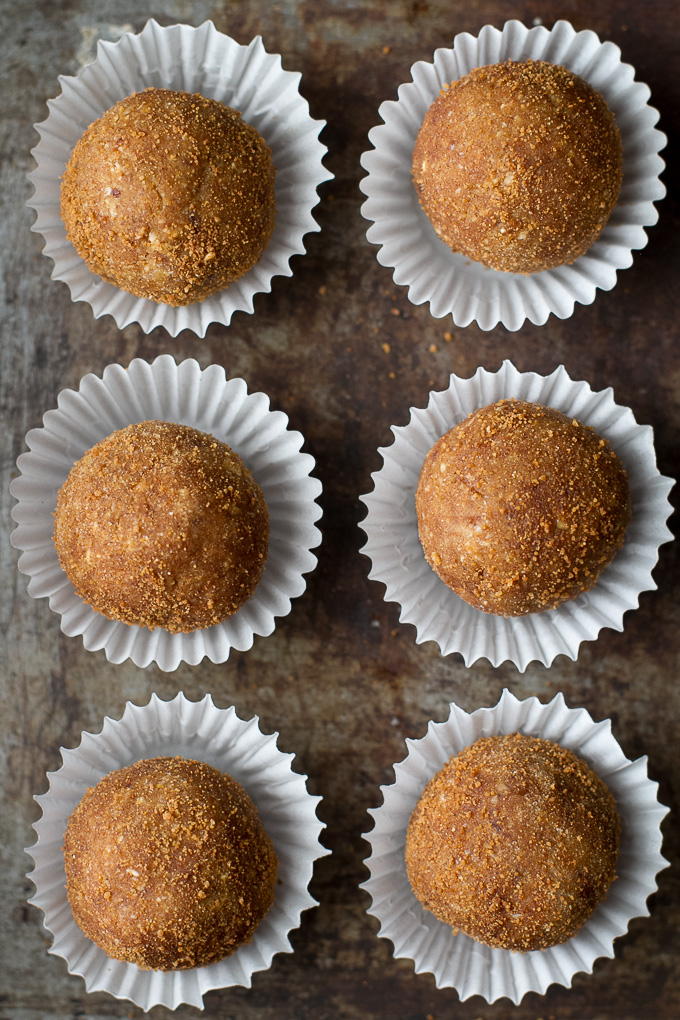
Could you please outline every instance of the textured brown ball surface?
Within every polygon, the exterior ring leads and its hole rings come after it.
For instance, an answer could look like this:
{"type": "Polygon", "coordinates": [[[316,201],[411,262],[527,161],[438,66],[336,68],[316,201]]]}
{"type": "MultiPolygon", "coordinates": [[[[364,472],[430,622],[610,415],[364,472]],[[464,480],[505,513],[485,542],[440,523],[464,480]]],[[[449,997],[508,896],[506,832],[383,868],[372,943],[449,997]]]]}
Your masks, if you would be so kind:
{"type": "Polygon", "coordinates": [[[123,99],[87,128],[71,154],[61,184],[61,214],[70,240],[91,271],[134,295],[175,306],[196,302],[225,287],[251,269],[267,247],[273,233],[275,217],[274,169],[269,149],[257,131],[234,110],[202,95],[151,88],[123,99]]]}
{"type": "Polygon", "coordinates": [[[603,97],[586,82],[562,66],[541,61],[509,62],[480,67],[443,89],[426,114],[416,140],[412,166],[413,179],[421,204],[441,239],[455,251],[490,268],[527,275],[574,261],[594,244],[617,202],[622,180],[622,145],[619,131],[603,97]]]}
{"type": "Polygon", "coordinates": [[[203,966],[225,957],[249,940],[272,904],[278,864],[275,851],[250,797],[237,781],[209,765],[186,759],[161,757],[141,761],[109,774],[85,794],[68,821],[64,849],[68,896],[76,922],[86,935],[110,956],[153,970],[172,970],[203,966]]]}
{"type": "Polygon", "coordinates": [[[620,824],[613,795],[587,764],[571,752],[549,741],[516,734],[478,740],[451,759],[427,785],[411,817],[407,833],[406,863],[409,880],[419,901],[439,919],[488,946],[523,951],[543,949],[568,941],[587,920],[604,897],[614,877],[619,848],[620,824]]]}
{"type": "Polygon", "coordinates": [[[60,563],[79,596],[101,614],[126,623],[177,632],[209,627],[232,615],[252,595],[262,575],[267,557],[269,522],[264,495],[237,455],[226,445],[191,427],[168,422],[148,420],[117,431],[87,451],[74,465],[58,495],[55,517],[54,540],[60,563]]]}
{"type": "Polygon", "coordinates": [[[583,424],[551,408],[518,400],[504,400],[476,411],[440,438],[429,451],[420,475],[416,493],[416,507],[420,540],[427,560],[441,579],[465,601],[484,612],[504,616],[519,616],[553,608],[589,589],[623,543],[632,512],[627,474],[609,443],[583,424]]]}

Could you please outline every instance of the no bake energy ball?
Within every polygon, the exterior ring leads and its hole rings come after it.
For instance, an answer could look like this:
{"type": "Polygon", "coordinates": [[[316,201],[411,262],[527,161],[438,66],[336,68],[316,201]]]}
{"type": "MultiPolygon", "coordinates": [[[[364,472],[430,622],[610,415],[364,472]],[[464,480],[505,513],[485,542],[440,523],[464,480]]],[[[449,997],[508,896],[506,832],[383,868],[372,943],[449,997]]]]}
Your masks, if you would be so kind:
{"type": "Polygon", "coordinates": [[[230,617],[251,597],[262,575],[268,555],[269,517],[263,493],[238,456],[225,444],[191,427],[165,421],[144,421],[115,432],[87,451],[74,465],[58,494],[53,535],[60,563],[79,596],[102,615],[127,623],[181,633],[208,627],[230,617]]]}
{"type": "Polygon", "coordinates": [[[428,563],[448,586],[469,604],[487,613],[512,617],[551,609],[591,588],[622,544],[631,515],[630,489],[624,467],[609,443],[594,430],[552,408],[520,400],[503,400],[478,410],[442,436],[429,451],[419,477],[415,498],[419,536],[428,563]]]}
{"type": "Polygon", "coordinates": [[[77,924],[109,956],[155,970],[176,970],[207,965],[228,955],[250,939],[272,904],[278,864],[272,841],[265,831],[253,802],[239,782],[209,765],[188,759],[162,757],[143,760],[109,774],[85,794],[68,821],[64,846],[68,898],[77,924]]]}
{"type": "Polygon", "coordinates": [[[247,272],[258,261],[271,239],[275,221],[275,173],[270,150],[260,135],[236,110],[197,94],[152,88],[122,99],[89,126],[76,145],[67,164],[61,187],[61,213],[69,239],[89,268],[109,282],[137,296],[175,306],[191,304],[221,290],[247,272]]]}
{"type": "Polygon", "coordinates": [[[406,866],[411,887],[422,905],[442,921],[488,946],[525,952],[545,949],[568,941],[589,918],[614,880],[620,840],[620,825],[614,798],[604,783],[581,758],[553,742],[517,734],[480,739],[456,755],[428,783],[409,821],[406,846],[406,866]]]}
{"type": "Polygon", "coordinates": [[[573,262],[594,244],[617,202],[622,180],[622,146],[619,130],[605,100],[590,84],[560,65],[531,60],[524,62],[511,61],[479,67],[444,88],[429,109],[420,128],[413,153],[412,174],[419,199],[437,234],[452,250],[493,269],[527,275],[573,262]]]}

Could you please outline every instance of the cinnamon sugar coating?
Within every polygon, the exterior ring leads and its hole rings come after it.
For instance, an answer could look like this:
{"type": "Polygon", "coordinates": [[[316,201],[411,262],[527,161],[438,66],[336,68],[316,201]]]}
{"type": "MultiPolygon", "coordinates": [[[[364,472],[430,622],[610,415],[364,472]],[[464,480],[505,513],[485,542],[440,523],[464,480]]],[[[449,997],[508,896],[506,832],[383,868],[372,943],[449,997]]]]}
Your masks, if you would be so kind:
{"type": "Polygon", "coordinates": [[[248,794],[236,780],[207,764],[180,758],[161,757],[142,761],[113,772],[89,789],[70,817],[65,836],[64,853],[69,901],[77,924],[108,955],[146,969],[171,970],[203,966],[229,955],[250,939],[273,902],[278,863],[272,843],[248,794]]]}
{"type": "Polygon", "coordinates": [[[427,562],[453,591],[471,605],[487,613],[504,616],[519,616],[551,609],[591,588],[623,543],[632,512],[627,474],[609,443],[590,428],[549,407],[518,400],[503,400],[478,410],[441,437],[429,451],[420,475],[415,498],[419,535],[427,562]]]}
{"type": "Polygon", "coordinates": [[[97,611],[122,622],[181,633],[211,626],[232,615],[250,598],[261,578],[268,554],[269,518],[264,496],[242,461],[227,445],[196,429],[170,422],[146,421],[118,430],[90,449],[73,467],[57,496],[54,539],[59,561],[79,596],[97,611]]]}
{"type": "Polygon", "coordinates": [[[566,942],[579,930],[605,896],[614,877],[620,839],[620,824],[613,796],[605,784],[582,759],[553,742],[516,734],[477,740],[454,757],[428,783],[412,815],[407,832],[406,867],[414,893],[426,909],[453,928],[489,946],[525,952],[544,949],[566,942]]]}
{"type": "Polygon", "coordinates": [[[444,88],[427,112],[414,145],[412,177],[422,205],[439,237],[454,251],[493,269],[527,275],[574,261],[594,244],[617,202],[622,180],[622,147],[619,129],[603,97],[586,82],[560,65],[530,60],[481,66],[444,88]]]}
{"type": "Polygon", "coordinates": [[[270,150],[256,130],[233,109],[201,95],[151,88],[120,100],[87,129],[74,148],[61,181],[61,214],[70,240],[91,271],[134,295],[175,306],[196,302],[225,287],[248,271],[259,259],[272,237],[275,219],[274,169],[270,150]]]}

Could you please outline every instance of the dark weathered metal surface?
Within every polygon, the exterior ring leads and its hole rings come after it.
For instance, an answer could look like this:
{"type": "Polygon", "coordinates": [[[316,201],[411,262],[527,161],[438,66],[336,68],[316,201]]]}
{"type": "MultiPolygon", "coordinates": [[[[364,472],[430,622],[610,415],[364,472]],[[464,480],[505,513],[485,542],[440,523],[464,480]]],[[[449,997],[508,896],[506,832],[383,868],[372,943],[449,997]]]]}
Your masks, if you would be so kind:
{"type": "MultiPolygon", "coordinates": [[[[309,789],[324,798],[319,811],[332,855],[318,862],[311,889],[320,902],[292,936],[295,953],[277,957],[269,971],[255,975],[252,989],[219,990],[206,995],[206,1016],[282,1020],[424,1020],[428,1018],[668,1018],[680,1016],[680,964],[677,812],[664,823],[664,853],[674,866],[661,873],[648,918],[635,920],[616,946],[615,960],[598,960],[593,975],[577,975],[570,990],[553,986],[543,998],[531,993],[517,1009],[504,1000],[491,1007],[478,997],[461,1004],[454,990],[437,990],[430,975],[415,976],[411,962],[394,960],[358,884],[365,878],[363,830],[408,736],[422,736],[429,719],[444,719],[451,699],[468,709],[495,703],[503,687],[547,700],[560,689],[571,706],[584,705],[596,719],[608,717],[627,756],[646,755],[662,801],[678,812],[679,660],[680,612],[677,545],[663,546],[655,577],[660,590],[644,594],[621,634],[606,630],[572,662],[560,657],[551,668],[477,665],[468,670],[456,654],[443,659],[434,644],[415,645],[413,627],[399,624],[396,606],[384,603],[382,586],[368,580],[358,496],[372,488],[370,474],[382,464],[377,448],[391,441],[390,424],[406,424],[410,406],[424,406],[430,389],[445,387],[451,370],[466,376],[510,357],[521,370],[550,371],[559,364],[597,388],[613,385],[617,400],[654,427],[660,470],[676,477],[680,442],[677,137],[680,70],[680,8],[663,0],[613,0],[560,2],[321,0],[147,1],[44,0],[29,6],[5,0],[0,9],[2,101],[2,183],[3,337],[0,352],[2,435],[1,727],[4,804],[1,817],[0,1016],[8,1019],[141,1016],[136,1007],[103,994],[86,995],[82,981],[51,955],[39,912],[25,904],[33,886],[24,878],[38,810],[31,797],[46,790],[45,773],[60,766],[59,745],[74,746],[84,729],[99,730],[104,716],[120,717],[127,699],[145,703],[153,690],[166,699],[182,689],[192,699],[209,690],[221,708],[233,703],[242,717],[256,713],[309,777],[309,789]],[[323,543],[306,591],[272,635],[222,665],[184,666],[171,674],[110,663],[63,635],[45,600],[30,599],[9,543],[11,499],[8,489],[27,430],[38,425],[60,390],[108,364],[164,353],[218,363],[270,397],[304,435],[323,484],[323,543]],[[414,307],[375,257],[360,211],[360,156],[382,100],[394,97],[415,59],[427,59],[456,33],[517,17],[529,25],[538,13],[549,27],[560,16],[617,43],[650,90],[669,141],[664,179],[669,190],[648,243],[613,289],[565,321],[487,333],[431,318],[428,307],[414,307]],[[203,340],[187,332],[172,340],[160,327],[147,337],[135,324],[120,332],[110,317],[95,321],[88,305],[72,303],[66,285],[53,281],[26,203],[35,123],[46,117],[46,99],[58,93],[57,74],[73,74],[92,57],[97,38],[113,38],[123,26],[139,30],[151,14],[163,24],[212,20],[241,43],[260,33],[268,50],[282,53],[284,68],[302,71],[302,89],[314,117],[328,120],[323,136],[334,181],[321,187],[320,233],[308,236],[306,256],[293,258],[294,277],[275,279],[272,293],[255,298],[255,315],[236,314],[229,328],[213,325],[203,340]]],[[[187,1006],[173,1014],[179,1018],[199,1015],[187,1006]]]]}

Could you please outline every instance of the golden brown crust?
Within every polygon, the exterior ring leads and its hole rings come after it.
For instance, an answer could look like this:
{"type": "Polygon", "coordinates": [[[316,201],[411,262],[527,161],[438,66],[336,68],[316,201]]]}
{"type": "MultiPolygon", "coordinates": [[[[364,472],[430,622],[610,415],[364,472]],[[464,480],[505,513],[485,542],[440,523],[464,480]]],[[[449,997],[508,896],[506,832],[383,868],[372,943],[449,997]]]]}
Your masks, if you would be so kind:
{"type": "Polygon", "coordinates": [[[206,764],[180,758],[147,759],[109,774],[86,793],[68,821],[64,849],[68,896],[77,925],[110,956],[133,963],[145,969],[172,970],[206,965],[230,954],[250,938],[272,904],[278,864],[273,845],[248,794],[233,778],[206,764]]]}
{"type": "Polygon", "coordinates": [[[275,217],[274,172],[270,151],[258,132],[234,110],[202,95],[151,88],[121,100],[87,129],[71,153],[61,185],[61,212],[69,239],[90,269],[112,283],[136,295],[170,305],[187,305],[222,289],[249,270],[257,262],[272,237],[275,217]]]}
{"type": "Polygon", "coordinates": [[[411,817],[407,833],[406,860],[408,876],[417,898],[439,919],[486,945],[525,952],[564,943],[586,922],[605,895],[614,877],[619,848],[620,824],[614,799],[607,787],[582,759],[555,743],[517,734],[480,739],[453,757],[427,785],[411,817]]]}
{"type": "Polygon", "coordinates": [[[485,612],[505,616],[518,616],[553,608],[591,588],[622,544],[631,515],[630,491],[625,470],[608,442],[584,425],[551,408],[518,400],[504,400],[476,411],[438,440],[429,452],[420,474],[416,495],[419,536],[427,560],[441,579],[466,602],[485,612]]]}
{"type": "Polygon", "coordinates": [[[101,614],[126,623],[184,632],[211,626],[233,614],[252,595],[262,575],[267,557],[269,528],[268,513],[263,494],[240,459],[228,446],[191,427],[168,422],[148,421],[128,426],[96,444],[74,465],[58,495],[55,517],[54,540],[60,563],[79,596],[101,614]]]}
{"type": "Polygon", "coordinates": [[[470,74],[444,88],[427,112],[415,143],[412,168],[414,183],[422,205],[440,238],[457,252],[496,270],[528,274],[574,261],[595,242],[618,200],[622,177],[622,150],[620,133],[604,99],[588,83],[561,66],[541,61],[508,62],[475,68],[470,74]]]}

